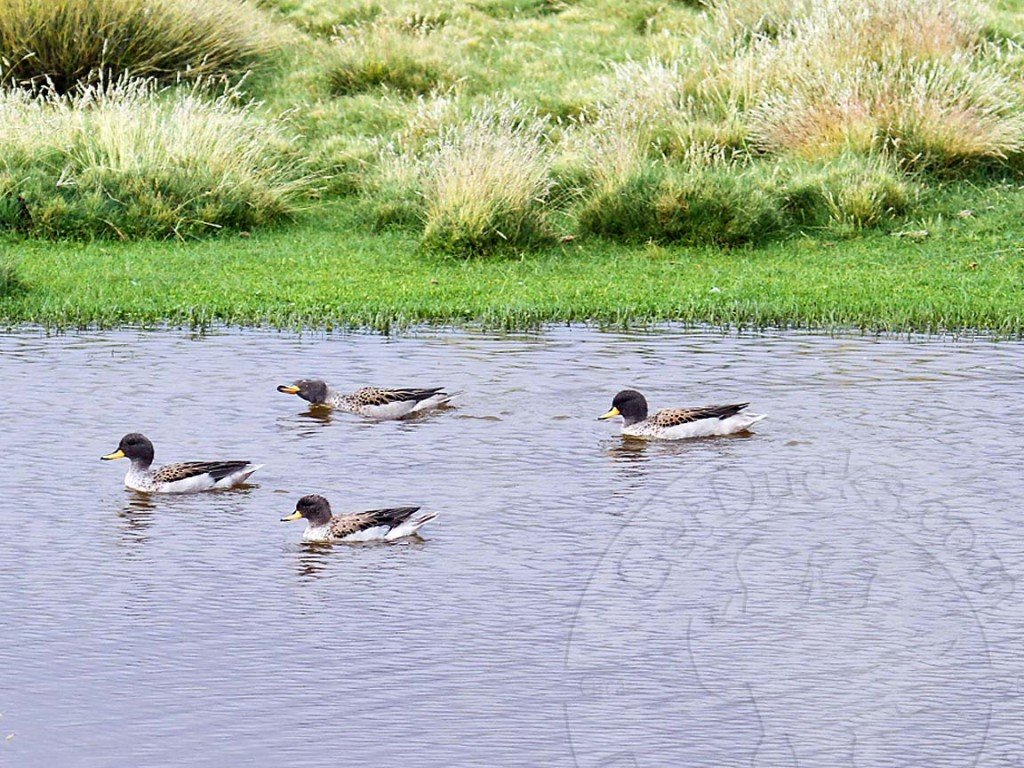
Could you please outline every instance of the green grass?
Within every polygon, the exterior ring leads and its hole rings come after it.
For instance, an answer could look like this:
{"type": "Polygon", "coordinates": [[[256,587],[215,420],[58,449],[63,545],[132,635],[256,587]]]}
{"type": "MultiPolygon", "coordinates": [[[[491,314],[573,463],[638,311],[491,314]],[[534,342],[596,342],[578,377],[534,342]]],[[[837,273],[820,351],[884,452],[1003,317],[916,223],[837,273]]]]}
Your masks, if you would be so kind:
{"type": "MultiPolygon", "coordinates": [[[[217,0],[239,11],[196,32],[244,44],[240,57],[204,60],[234,86],[218,101],[219,88],[130,86],[142,95],[123,112],[77,97],[30,103],[25,95],[1,98],[0,163],[0,322],[67,326],[128,323],[257,323],[310,326],[464,322],[513,327],[570,319],[622,324],[663,321],[907,330],[974,329],[1023,334],[1021,212],[1024,208],[1024,89],[1018,75],[1024,56],[1024,2],[997,0],[988,8],[914,0],[862,0],[850,14],[839,0],[815,0],[814,14],[789,0],[283,0],[217,0]],[[257,72],[238,83],[238,68],[259,64],[257,72]],[[182,99],[196,107],[183,116],[173,110],[182,99]]],[[[80,42],[67,14],[32,38],[17,34],[0,40],[44,40],[48,51],[94,59],[98,35],[80,42]]],[[[156,59],[179,50],[168,37],[194,26],[145,19],[135,38],[154,41],[156,59]]],[[[46,11],[90,5],[82,0],[8,2],[9,29],[46,11]]],[[[140,70],[169,83],[201,73],[180,63],[140,70]]],[[[95,70],[69,64],[63,88],[95,70]]],[[[49,65],[0,79],[31,79],[54,69],[49,65]]],[[[109,9],[140,9],[143,0],[116,0],[109,9]]],[[[100,69],[113,75],[126,67],[107,57],[100,69]]]]}
{"type": "Polygon", "coordinates": [[[199,242],[86,243],[15,240],[7,244],[7,258],[25,289],[0,300],[0,322],[66,326],[172,323],[193,326],[217,323],[287,327],[371,327],[383,330],[415,323],[476,324],[498,328],[524,328],[547,322],[588,321],[619,326],[669,321],[748,327],[783,326],[899,331],[982,330],[1008,335],[1024,335],[1024,246],[1006,224],[1024,206],[1024,191],[1011,187],[972,193],[975,213],[958,217],[936,205],[933,218],[901,237],[876,233],[843,240],[806,235],[756,248],[628,246],[592,237],[519,257],[461,260],[424,255],[414,231],[375,232],[363,226],[352,203],[333,204],[318,212],[317,218],[286,231],[199,242]]]}
{"type": "Polygon", "coordinates": [[[243,73],[263,63],[279,45],[265,15],[240,0],[100,0],[3,0],[0,4],[0,81],[46,85],[61,93],[101,79],[116,79],[129,73],[136,77],[152,77],[174,82],[183,77],[187,79],[243,73]]]}
{"type": "Polygon", "coordinates": [[[25,230],[40,237],[115,237],[126,240],[144,237],[194,237],[227,228],[239,230],[283,221],[308,199],[311,183],[289,145],[290,135],[237,101],[237,95],[230,91],[214,98],[198,89],[159,93],[148,81],[124,80],[84,89],[74,97],[32,97],[20,91],[0,91],[0,201],[0,228],[25,230]]]}

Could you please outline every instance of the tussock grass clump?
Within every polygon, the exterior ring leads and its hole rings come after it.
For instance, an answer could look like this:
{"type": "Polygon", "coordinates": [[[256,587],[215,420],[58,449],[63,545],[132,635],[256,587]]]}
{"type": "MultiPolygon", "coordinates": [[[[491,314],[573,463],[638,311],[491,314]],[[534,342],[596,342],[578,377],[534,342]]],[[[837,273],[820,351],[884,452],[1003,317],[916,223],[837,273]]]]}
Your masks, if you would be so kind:
{"type": "Polygon", "coordinates": [[[687,119],[686,105],[680,102],[681,78],[679,67],[655,60],[643,63],[631,62],[614,65],[612,75],[603,82],[608,94],[592,118],[578,120],[578,129],[566,137],[561,144],[581,158],[592,185],[599,196],[612,197],[620,190],[635,189],[644,180],[661,180],[653,160],[659,159],[661,146],[679,123],[687,119]]]}
{"type": "Polygon", "coordinates": [[[706,236],[707,242],[736,243],[761,239],[778,230],[779,210],[744,163],[728,161],[745,155],[746,132],[735,106],[726,99],[707,99],[702,102],[689,72],[679,64],[651,60],[644,63],[630,62],[613,68],[613,77],[607,82],[610,97],[590,124],[582,126],[593,189],[579,210],[578,220],[581,231],[619,239],[696,242],[706,236]]]}
{"type": "Polygon", "coordinates": [[[411,227],[422,224],[425,217],[424,204],[421,188],[424,172],[424,163],[411,152],[401,152],[394,146],[388,146],[381,152],[373,172],[364,180],[363,189],[367,202],[366,208],[372,227],[377,230],[411,227]]]}
{"type": "MultiPolygon", "coordinates": [[[[224,228],[246,229],[279,221],[292,215],[310,184],[288,147],[288,137],[244,106],[238,106],[234,92],[209,100],[197,89],[159,94],[151,81],[122,80],[110,85],[87,88],[70,97],[53,94],[34,98],[22,91],[0,91],[0,198],[23,198],[31,219],[30,232],[47,237],[104,237],[185,236],[205,234],[224,228]]],[[[0,227],[25,229],[17,207],[7,206],[0,227]]]]}
{"type": "Polygon", "coordinates": [[[414,111],[408,115],[404,126],[383,149],[378,141],[375,161],[361,176],[359,188],[365,199],[364,211],[374,229],[404,228],[422,224],[425,219],[424,201],[422,186],[427,166],[423,158],[434,150],[439,135],[455,126],[458,121],[459,100],[445,95],[434,95],[416,100],[414,111]]]}
{"type": "Polygon", "coordinates": [[[26,292],[27,288],[14,265],[5,258],[0,256],[0,299],[12,298],[21,295],[26,292]]]}
{"type": "Polygon", "coordinates": [[[733,163],[720,160],[712,160],[670,173],[662,187],[655,205],[658,228],[657,239],[697,244],[735,245],[765,242],[779,234],[784,222],[781,201],[770,187],[760,167],[742,168],[733,163]]]}
{"type": "Polygon", "coordinates": [[[896,73],[873,64],[839,77],[808,78],[797,88],[775,94],[750,112],[751,134],[763,151],[789,153],[813,160],[838,155],[850,149],[866,153],[881,151],[894,152],[915,168],[946,169],[1005,159],[1024,150],[1024,100],[1011,80],[997,71],[975,69],[963,58],[951,61],[908,65],[896,73]]]}
{"type": "Polygon", "coordinates": [[[787,213],[800,225],[822,226],[835,225],[842,229],[860,229],[877,226],[906,213],[920,196],[919,186],[891,161],[883,157],[870,157],[849,153],[834,160],[816,164],[800,164],[786,168],[781,191],[787,213]]]}
{"type": "Polygon", "coordinates": [[[495,18],[507,19],[523,15],[536,15],[540,16],[561,13],[574,5],[577,0],[472,0],[470,6],[495,18]]]}
{"type": "Polygon", "coordinates": [[[1013,74],[1003,71],[998,50],[983,41],[979,25],[952,5],[921,0],[867,0],[852,7],[837,0],[825,0],[784,26],[776,40],[759,40],[734,63],[735,80],[746,84],[751,136],[761,151],[792,154],[813,160],[839,156],[848,151],[894,153],[916,168],[941,169],[991,162],[1020,152],[1024,144],[1024,97],[1013,74]]]}
{"type": "Polygon", "coordinates": [[[759,38],[775,38],[795,19],[812,10],[815,5],[815,0],[718,0],[710,3],[715,30],[727,40],[738,43],[746,43],[759,38]]]}
{"type": "Polygon", "coordinates": [[[551,160],[545,139],[547,126],[543,121],[514,103],[494,109],[477,109],[466,122],[443,131],[426,153],[422,184],[426,223],[422,241],[427,249],[463,256],[487,254],[503,248],[533,245],[547,239],[546,206],[552,183],[550,174],[551,160]]]}
{"type": "Polygon", "coordinates": [[[0,56],[5,60],[3,76],[9,82],[46,86],[64,94],[76,85],[96,82],[99,78],[114,79],[126,73],[134,77],[153,77],[169,81],[185,76],[192,78],[241,73],[251,69],[277,47],[276,35],[261,11],[241,0],[34,0],[3,0],[0,4],[0,56]]]}
{"type": "Polygon", "coordinates": [[[730,156],[747,155],[750,142],[748,121],[742,112],[739,103],[717,80],[719,66],[712,61],[707,67],[698,68],[681,61],[666,62],[652,58],[644,63],[635,62],[613,65],[611,76],[603,82],[607,95],[591,122],[595,135],[628,133],[645,156],[667,156],[684,162],[691,152],[723,153],[730,156]]]}
{"type": "Polygon", "coordinates": [[[618,186],[599,188],[582,206],[578,216],[579,227],[583,232],[630,241],[681,242],[692,244],[734,245],[751,242],[763,242],[777,235],[784,225],[783,202],[774,191],[769,177],[759,165],[741,166],[712,153],[693,151],[682,165],[650,161],[642,171],[622,181],[618,186]]]}
{"type": "Polygon", "coordinates": [[[665,171],[664,164],[655,154],[652,130],[660,117],[674,109],[672,90],[663,86],[674,81],[674,72],[653,61],[649,66],[628,64],[618,68],[611,83],[612,95],[593,120],[581,123],[579,130],[562,142],[567,155],[576,157],[576,170],[573,174],[568,163],[559,164],[560,177],[574,179],[584,198],[576,215],[581,232],[628,240],[649,239],[656,228],[654,202],[665,171]]]}
{"type": "Polygon", "coordinates": [[[656,238],[659,233],[656,205],[666,170],[662,164],[651,162],[634,169],[632,173],[599,186],[584,200],[577,217],[580,232],[629,241],[641,241],[656,238]]]}
{"type": "Polygon", "coordinates": [[[887,143],[910,163],[918,167],[939,170],[983,164],[990,161],[1003,160],[1024,150],[1024,97],[1017,82],[996,70],[975,68],[972,55],[964,54],[946,62],[936,62],[908,68],[902,81],[904,95],[897,104],[879,110],[887,120],[887,143]]]}
{"type": "Polygon", "coordinates": [[[327,74],[330,90],[337,95],[349,95],[383,87],[408,95],[426,94],[436,89],[452,86],[458,78],[449,63],[451,55],[445,51],[446,42],[437,40],[430,34],[433,29],[399,28],[381,24],[339,30],[333,59],[327,74]]]}
{"type": "Polygon", "coordinates": [[[331,37],[338,27],[363,25],[373,22],[385,13],[384,7],[374,0],[326,2],[322,0],[254,0],[258,6],[274,11],[290,24],[314,36],[331,37]]]}

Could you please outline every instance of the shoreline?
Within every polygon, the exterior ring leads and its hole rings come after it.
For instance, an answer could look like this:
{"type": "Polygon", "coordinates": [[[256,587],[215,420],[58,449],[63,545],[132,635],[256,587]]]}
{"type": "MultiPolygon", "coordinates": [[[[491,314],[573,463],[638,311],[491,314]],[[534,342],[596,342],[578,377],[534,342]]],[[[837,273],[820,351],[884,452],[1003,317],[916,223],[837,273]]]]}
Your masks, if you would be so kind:
{"type": "Polygon", "coordinates": [[[185,334],[200,337],[254,333],[272,335],[291,334],[298,340],[338,338],[349,336],[377,336],[398,340],[450,335],[459,335],[492,339],[504,337],[538,337],[565,332],[595,332],[622,335],[634,334],[640,337],[655,337],[662,334],[674,334],[732,339],[759,338],[770,339],[788,336],[803,338],[857,339],[928,344],[1017,343],[1024,341],[1024,333],[1010,335],[975,329],[924,331],[884,330],[875,331],[846,326],[828,328],[801,326],[742,327],[660,320],[644,324],[613,325],[583,320],[569,321],[546,321],[527,327],[506,327],[482,325],[471,321],[458,323],[442,322],[422,322],[378,328],[367,326],[276,326],[264,324],[235,324],[216,321],[201,325],[192,325],[164,321],[105,325],[49,326],[33,322],[0,324],[0,336],[64,336],[113,333],[160,334],[166,333],[185,334]]]}
{"type": "Polygon", "coordinates": [[[730,249],[644,244],[626,245],[593,238],[527,253],[466,260],[425,255],[413,230],[373,231],[361,221],[356,201],[327,204],[288,228],[196,241],[48,241],[9,238],[0,242],[0,262],[9,266],[20,287],[0,301],[0,326],[35,324],[54,329],[165,324],[193,328],[214,325],[390,331],[423,324],[519,331],[553,323],[582,323],[621,328],[671,323],[733,329],[796,328],[827,332],[1024,336],[1024,253],[1002,211],[953,225],[920,242],[880,233],[835,240],[805,235],[760,246],[730,249]]]}

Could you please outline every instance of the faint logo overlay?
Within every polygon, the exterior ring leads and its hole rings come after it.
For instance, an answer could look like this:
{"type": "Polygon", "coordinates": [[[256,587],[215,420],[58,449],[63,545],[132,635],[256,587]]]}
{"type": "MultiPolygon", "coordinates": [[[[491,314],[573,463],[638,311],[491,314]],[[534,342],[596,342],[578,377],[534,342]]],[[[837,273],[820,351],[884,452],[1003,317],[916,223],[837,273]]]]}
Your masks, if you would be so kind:
{"type": "Polygon", "coordinates": [[[716,766],[829,766],[975,766],[986,751],[999,750],[999,765],[1017,765],[1022,752],[993,745],[989,731],[993,702],[1017,692],[1018,681],[998,679],[979,614],[1011,598],[1015,583],[997,555],[982,544],[969,521],[984,502],[964,498],[954,481],[941,473],[909,478],[905,470],[851,454],[826,458],[813,467],[766,473],[722,473],[690,466],[683,477],[638,504],[594,571],[574,619],[565,661],[577,684],[564,707],[569,741],[577,767],[716,766]]]}

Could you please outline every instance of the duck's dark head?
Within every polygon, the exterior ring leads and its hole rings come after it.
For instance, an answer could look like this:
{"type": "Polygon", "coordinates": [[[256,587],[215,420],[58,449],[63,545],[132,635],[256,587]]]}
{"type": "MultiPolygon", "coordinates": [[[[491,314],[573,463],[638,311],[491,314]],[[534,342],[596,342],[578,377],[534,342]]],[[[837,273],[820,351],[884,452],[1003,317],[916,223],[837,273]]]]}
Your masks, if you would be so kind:
{"type": "Polygon", "coordinates": [[[146,437],[140,433],[128,433],[120,440],[117,450],[110,454],[102,456],[101,460],[114,460],[124,458],[130,459],[133,464],[139,464],[147,468],[152,464],[154,457],[154,448],[152,442],[146,437]]]}
{"type": "Polygon", "coordinates": [[[644,396],[636,390],[622,390],[614,397],[611,409],[598,418],[602,420],[611,419],[619,416],[623,417],[625,425],[631,425],[647,418],[648,410],[648,405],[644,396]]]}
{"type": "Polygon", "coordinates": [[[317,527],[325,524],[331,519],[331,510],[328,500],[322,496],[313,494],[302,497],[297,503],[295,511],[285,517],[281,518],[282,521],[292,521],[305,518],[311,526],[317,527]]]}
{"type": "Polygon", "coordinates": [[[326,403],[328,396],[328,386],[323,380],[315,379],[305,379],[296,381],[293,385],[281,385],[277,387],[277,391],[288,394],[297,395],[303,399],[315,405],[326,403]]]}

